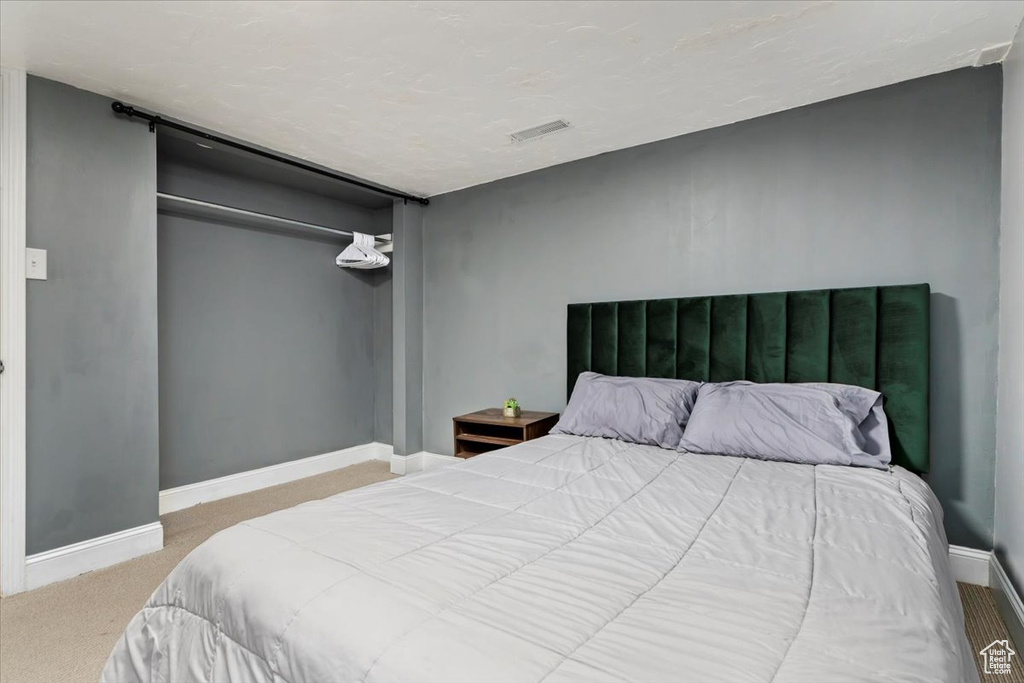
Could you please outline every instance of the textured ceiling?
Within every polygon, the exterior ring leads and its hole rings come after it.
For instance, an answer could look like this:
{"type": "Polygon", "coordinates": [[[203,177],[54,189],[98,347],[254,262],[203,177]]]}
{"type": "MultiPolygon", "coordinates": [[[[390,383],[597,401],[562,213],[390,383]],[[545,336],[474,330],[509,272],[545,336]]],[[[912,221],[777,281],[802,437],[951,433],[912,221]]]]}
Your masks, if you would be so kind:
{"type": "Polygon", "coordinates": [[[601,153],[687,133],[975,63],[980,49],[1010,41],[1024,12],[1024,2],[514,2],[19,2],[0,2],[0,61],[7,66],[88,89],[395,188],[427,196],[601,153]],[[511,145],[506,134],[560,117],[569,120],[574,128],[527,144],[511,145]]]}

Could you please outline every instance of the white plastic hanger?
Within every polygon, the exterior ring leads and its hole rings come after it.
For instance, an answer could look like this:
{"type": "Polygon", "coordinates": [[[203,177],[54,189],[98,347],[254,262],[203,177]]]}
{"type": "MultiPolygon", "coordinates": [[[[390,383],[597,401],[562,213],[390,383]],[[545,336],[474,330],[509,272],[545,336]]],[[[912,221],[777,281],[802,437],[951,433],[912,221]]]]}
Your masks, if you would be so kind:
{"type": "Polygon", "coordinates": [[[384,267],[389,264],[390,259],[374,247],[375,240],[373,235],[353,232],[353,241],[336,259],[336,266],[344,268],[371,269],[384,267]]]}

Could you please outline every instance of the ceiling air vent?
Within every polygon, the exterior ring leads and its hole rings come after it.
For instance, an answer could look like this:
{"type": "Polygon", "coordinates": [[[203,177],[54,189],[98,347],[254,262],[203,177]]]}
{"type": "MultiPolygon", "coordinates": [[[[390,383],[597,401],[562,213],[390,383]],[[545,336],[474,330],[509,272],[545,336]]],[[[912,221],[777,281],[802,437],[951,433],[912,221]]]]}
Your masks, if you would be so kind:
{"type": "Polygon", "coordinates": [[[557,120],[519,131],[510,134],[511,141],[517,144],[536,139],[561,130],[570,128],[570,123],[562,119],[557,120]]]}

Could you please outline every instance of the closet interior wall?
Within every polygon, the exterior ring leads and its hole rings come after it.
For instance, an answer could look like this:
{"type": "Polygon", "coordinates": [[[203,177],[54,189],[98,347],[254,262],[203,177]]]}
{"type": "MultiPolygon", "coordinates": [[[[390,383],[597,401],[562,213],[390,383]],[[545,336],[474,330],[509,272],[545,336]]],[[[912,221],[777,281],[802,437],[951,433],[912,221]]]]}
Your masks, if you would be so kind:
{"type": "MultiPolygon", "coordinates": [[[[374,441],[386,444],[393,444],[393,307],[392,267],[365,271],[373,274],[374,304],[374,441]]],[[[371,226],[372,234],[387,234],[392,232],[393,216],[394,210],[390,205],[373,211],[371,226]]]]}
{"type": "MultiPolygon", "coordinates": [[[[390,409],[385,415],[376,407],[390,404],[390,293],[389,269],[366,271],[337,268],[333,260],[348,242],[323,235],[255,228],[241,220],[161,211],[157,221],[159,381],[160,489],[164,490],[385,439],[390,435],[390,409]]],[[[373,233],[388,232],[392,209],[391,199],[358,194],[305,173],[276,167],[221,149],[207,149],[189,139],[159,132],[157,148],[157,187],[158,191],[347,230],[373,233]]]]}

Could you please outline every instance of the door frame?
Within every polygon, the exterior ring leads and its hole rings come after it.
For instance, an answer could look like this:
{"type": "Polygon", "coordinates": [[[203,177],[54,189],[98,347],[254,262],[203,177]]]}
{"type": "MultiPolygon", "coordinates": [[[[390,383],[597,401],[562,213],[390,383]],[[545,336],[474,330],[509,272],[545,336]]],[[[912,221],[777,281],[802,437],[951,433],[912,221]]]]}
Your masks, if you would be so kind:
{"type": "Polygon", "coordinates": [[[0,232],[0,357],[5,367],[0,379],[0,595],[10,595],[24,590],[26,569],[26,285],[25,277],[26,203],[27,74],[21,70],[1,69],[0,74],[0,232]]]}

